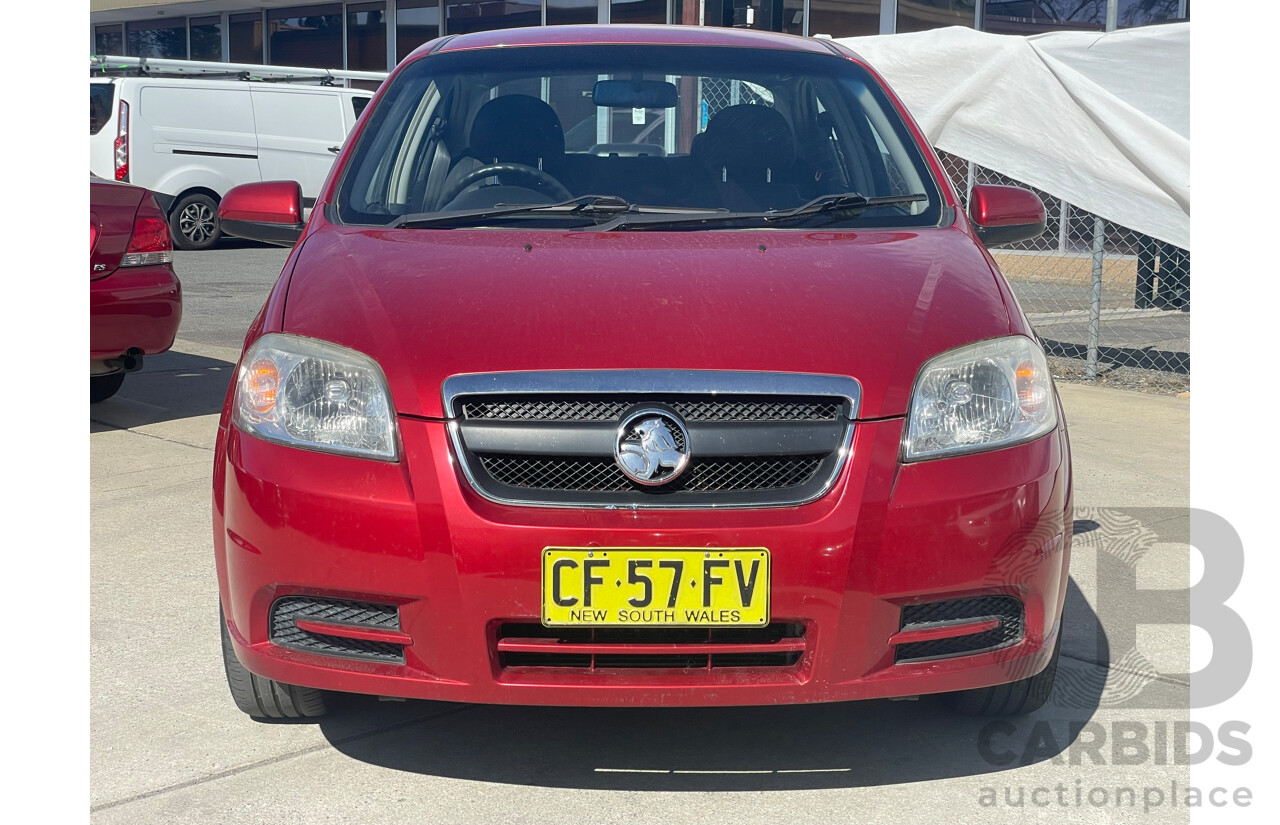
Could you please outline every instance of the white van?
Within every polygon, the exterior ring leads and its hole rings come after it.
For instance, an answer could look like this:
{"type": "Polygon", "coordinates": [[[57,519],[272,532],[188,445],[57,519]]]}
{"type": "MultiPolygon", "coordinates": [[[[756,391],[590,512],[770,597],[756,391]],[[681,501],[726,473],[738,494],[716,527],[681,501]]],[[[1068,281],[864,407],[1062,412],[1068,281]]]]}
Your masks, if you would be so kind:
{"type": "Polygon", "coordinates": [[[151,190],[168,216],[175,244],[182,249],[203,249],[212,246],[221,235],[216,204],[229,189],[239,184],[268,180],[295,180],[301,184],[305,205],[310,206],[328,174],[337,151],[373,94],[367,90],[325,86],[175,78],[90,78],[91,130],[90,171],[102,178],[127,181],[151,190]]]}

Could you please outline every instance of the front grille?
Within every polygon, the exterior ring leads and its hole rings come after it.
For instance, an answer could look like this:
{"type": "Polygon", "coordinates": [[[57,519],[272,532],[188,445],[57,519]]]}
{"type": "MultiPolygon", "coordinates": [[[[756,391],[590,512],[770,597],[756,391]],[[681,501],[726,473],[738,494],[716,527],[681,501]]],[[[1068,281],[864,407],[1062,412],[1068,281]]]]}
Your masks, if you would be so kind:
{"type": "MultiPolygon", "coordinates": [[[[446,410],[455,423],[451,429],[464,474],[478,493],[502,503],[549,506],[702,507],[792,505],[816,499],[833,485],[849,444],[857,402],[857,383],[842,377],[763,373],[636,372],[619,375],[608,373],[532,373],[456,376],[445,381],[446,410]],[[676,454],[689,457],[680,472],[668,482],[641,484],[625,475],[615,456],[623,422],[648,409],[668,420],[676,454]],[[627,391],[628,381],[647,388],[670,385],[670,391],[627,391]],[[734,386],[768,387],[755,393],[733,392],[734,386]],[[725,385],[725,390],[687,390],[689,383],[700,387],[725,385]],[[563,388],[581,383],[588,390],[565,392],[563,388]],[[542,383],[549,387],[546,393],[528,391],[542,383]],[[824,393],[788,391],[817,387],[824,393]]],[[[636,444],[635,430],[629,430],[624,443],[629,448],[636,444]]]]}
{"type": "Polygon", "coordinates": [[[933,640],[907,643],[898,645],[895,652],[895,662],[930,659],[976,653],[1010,645],[1022,639],[1025,625],[1024,609],[1021,600],[1011,596],[986,596],[903,606],[901,617],[901,630],[906,631],[942,627],[955,622],[997,619],[1000,623],[997,627],[984,632],[933,640]]]}
{"type": "MultiPolygon", "coordinates": [[[[490,478],[504,485],[534,490],[597,492],[620,492],[637,490],[639,486],[627,479],[612,459],[598,459],[535,457],[505,454],[478,454],[479,462],[490,478]]],[[[824,455],[789,457],[765,457],[734,459],[708,459],[692,464],[687,472],[664,489],[668,494],[682,490],[719,492],[777,490],[801,486],[811,481],[822,464],[824,455]]]]}
{"type": "MultiPolygon", "coordinates": [[[[618,420],[629,409],[645,402],[642,397],[585,399],[569,396],[513,396],[500,399],[479,398],[462,402],[459,409],[460,416],[467,420],[524,421],[586,421],[597,422],[618,420]]],[[[714,400],[673,400],[670,405],[686,421],[838,421],[842,413],[842,403],[830,399],[814,398],[773,399],[769,398],[719,398],[714,400]]]]}
{"type": "Polygon", "coordinates": [[[404,663],[404,646],[396,644],[319,633],[301,629],[296,623],[300,619],[366,629],[396,631],[400,629],[399,611],[395,606],[355,601],[304,596],[289,596],[278,599],[273,603],[270,614],[270,638],[273,643],[289,648],[323,655],[398,663],[404,663]]]}
{"type": "Polygon", "coordinates": [[[591,670],[625,669],[704,670],[728,668],[787,668],[797,666],[803,657],[805,626],[797,622],[776,622],[760,628],[549,628],[533,623],[505,623],[498,627],[495,641],[499,665],[504,668],[535,667],[572,668],[591,670]]]}

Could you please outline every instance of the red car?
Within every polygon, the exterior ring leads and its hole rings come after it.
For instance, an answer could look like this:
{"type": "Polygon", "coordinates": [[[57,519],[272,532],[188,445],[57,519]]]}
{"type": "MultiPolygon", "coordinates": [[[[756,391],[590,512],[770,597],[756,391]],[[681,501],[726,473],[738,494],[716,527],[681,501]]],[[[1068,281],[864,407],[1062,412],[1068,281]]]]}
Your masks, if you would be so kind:
{"type": "Polygon", "coordinates": [[[150,191],[133,185],[90,177],[91,269],[90,319],[91,403],[102,402],[119,391],[126,373],[141,369],[144,356],[166,352],[172,345],[181,317],[181,287],[172,265],[172,243],[165,218],[150,191]]]}
{"type": "Polygon", "coordinates": [[[226,672],[237,706],[256,717],[322,714],[327,690],[464,702],[563,705],[764,705],[947,693],[962,712],[1008,714],[1039,708],[1055,678],[1072,532],[1068,435],[1043,351],[985,246],[1028,238],[1044,230],[1044,206],[1028,190],[974,186],[967,214],[917,126],[870,66],[834,42],[718,28],[591,26],[504,30],[435,40],[400,64],[358,123],[304,227],[298,185],[272,181],[233,189],[220,206],[228,232],[296,246],[250,333],[220,421],[214,468],[213,523],[226,672]],[[617,145],[609,130],[620,110],[638,123],[664,116],[661,151],[566,152],[563,127],[598,113],[598,145],[617,145]]]}

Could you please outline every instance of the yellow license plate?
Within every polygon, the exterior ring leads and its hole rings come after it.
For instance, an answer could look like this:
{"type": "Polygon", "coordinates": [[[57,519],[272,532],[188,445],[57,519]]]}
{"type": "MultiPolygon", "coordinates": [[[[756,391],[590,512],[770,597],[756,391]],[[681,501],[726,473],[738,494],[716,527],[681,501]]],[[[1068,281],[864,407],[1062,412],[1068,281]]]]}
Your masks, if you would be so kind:
{"type": "Polygon", "coordinates": [[[634,548],[572,548],[548,547],[542,553],[542,622],[544,626],[647,626],[664,627],[765,626],[770,618],[770,556],[766,548],[704,549],[634,548]]]}

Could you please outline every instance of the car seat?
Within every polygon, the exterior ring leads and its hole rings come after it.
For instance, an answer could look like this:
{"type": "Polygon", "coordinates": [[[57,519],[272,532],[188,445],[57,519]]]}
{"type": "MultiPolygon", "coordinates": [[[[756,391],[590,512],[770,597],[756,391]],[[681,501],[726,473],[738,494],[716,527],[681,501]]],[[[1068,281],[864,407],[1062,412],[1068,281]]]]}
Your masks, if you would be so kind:
{"type": "MultiPolygon", "coordinates": [[[[565,147],[562,125],[554,110],[546,102],[528,95],[514,94],[496,97],[483,104],[473,118],[469,134],[469,145],[456,159],[443,188],[446,193],[452,191],[457,182],[476,169],[495,164],[515,163],[543,171],[555,178],[564,167],[565,147]]],[[[517,181],[514,177],[506,183],[516,182],[527,188],[535,188],[535,184],[527,180],[517,181]]],[[[451,206],[458,209],[463,196],[459,196],[451,206]]]]}
{"type": "Polygon", "coordinates": [[[795,186],[788,181],[795,159],[795,138],[790,126],[782,114],[767,106],[756,104],[737,104],[723,109],[711,118],[704,132],[696,136],[691,147],[691,153],[709,175],[710,181],[701,194],[709,204],[720,205],[734,211],[761,211],[799,206],[800,197],[795,186]]]}

